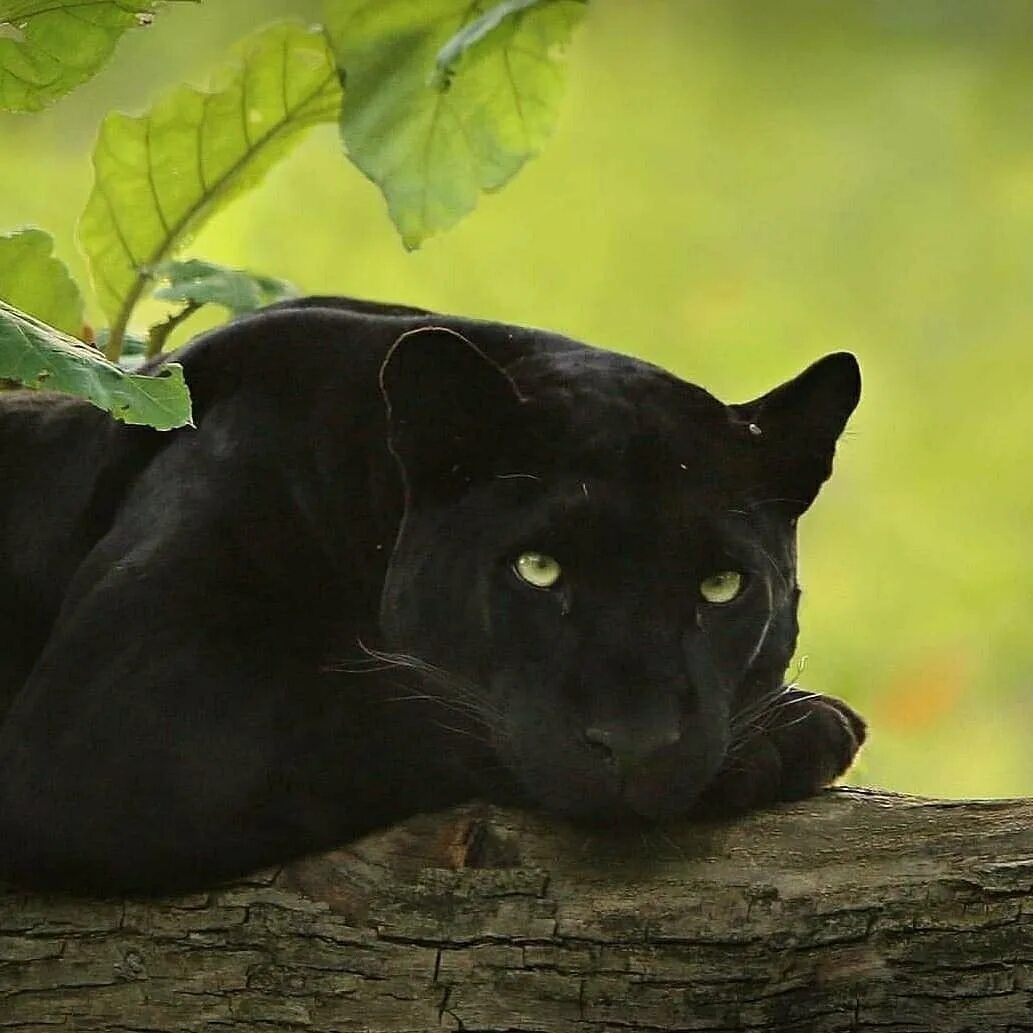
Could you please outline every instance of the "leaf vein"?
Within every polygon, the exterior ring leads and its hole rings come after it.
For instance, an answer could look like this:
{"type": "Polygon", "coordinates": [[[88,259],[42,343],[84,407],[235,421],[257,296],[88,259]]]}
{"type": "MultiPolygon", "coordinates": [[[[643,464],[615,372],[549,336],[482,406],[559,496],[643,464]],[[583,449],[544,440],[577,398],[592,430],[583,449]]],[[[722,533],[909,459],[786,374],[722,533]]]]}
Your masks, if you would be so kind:
{"type": "Polygon", "coordinates": [[[508,47],[503,47],[502,54],[506,79],[510,87],[517,116],[519,120],[524,141],[524,149],[526,153],[531,150],[530,139],[530,133],[522,102],[521,96],[514,77],[510,60],[510,55],[508,47]]]}
{"type": "MultiPolygon", "coordinates": [[[[0,19],[0,24],[20,24],[32,18],[53,13],[67,13],[74,9],[104,7],[114,7],[126,13],[138,13],[112,0],[79,0],[79,2],[64,4],[56,4],[49,7],[34,9],[30,5],[21,12],[13,12],[12,16],[6,19],[0,19]]],[[[147,5],[147,9],[153,7],[153,3],[147,5]]],[[[138,10],[145,10],[146,8],[138,8],[138,10]]]]}
{"type": "Polygon", "coordinates": [[[139,268],[139,262],[128,242],[120,223],[116,208],[105,186],[98,178],[97,185],[101,195],[109,212],[116,237],[120,244],[131,266],[135,269],[139,268]]]}
{"type": "MultiPolygon", "coordinates": [[[[192,221],[207,207],[211,205],[253,157],[286,129],[291,128],[305,106],[316,98],[334,80],[332,72],[321,80],[301,101],[293,111],[289,111],[264,134],[255,140],[252,148],[239,156],[226,170],[211,183],[205,193],[189,206],[170,228],[165,238],[158,243],[146,261],[147,267],[155,265],[164,259],[175,240],[192,221]]],[[[117,318],[113,323],[112,332],[121,334],[125,329],[131,312],[142,292],[146,277],[138,276],[123,302],[117,318]]]]}
{"type": "Polygon", "coordinates": [[[281,104],[285,116],[289,110],[288,81],[288,63],[289,49],[285,39],[281,51],[281,104]]]}
{"type": "Polygon", "coordinates": [[[242,69],[241,82],[241,118],[244,138],[246,149],[250,150],[252,146],[252,140],[250,131],[248,110],[249,88],[249,75],[251,67],[250,62],[245,62],[242,69]]]}
{"type": "Polygon", "coordinates": [[[156,184],[154,177],[154,169],[152,139],[152,119],[147,119],[144,140],[148,185],[163,232],[167,235],[169,231],[169,225],[156,184]]]}
{"type": "MultiPolygon", "coordinates": [[[[178,236],[194,217],[212,201],[240,171],[254,155],[267,145],[285,129],[290,127],[303,107],[317,96],[333,77],[327,76],[305,99],[293,112],[286,112],[285,117],[276,122],[266,133],[256,139],[248,152],[241,155],[219,176],[211,184],[204,197],[198,199],[176,222],[170,229],[171,236],[178,236]]],[[[156,249],[151,261],[156,262],[164,256],[164,250],[168,242],[164,242],[156,249]]]]}
{"type": "Polygon", "coordinates": [[[208,108],[212,93],[203,93],[202,100],[201,116],[197,124],[196,136],[197,140],[197,173],[202,194],[207,194],[209,190],[204,158],[204,127],[208,114],[208,108]]]}

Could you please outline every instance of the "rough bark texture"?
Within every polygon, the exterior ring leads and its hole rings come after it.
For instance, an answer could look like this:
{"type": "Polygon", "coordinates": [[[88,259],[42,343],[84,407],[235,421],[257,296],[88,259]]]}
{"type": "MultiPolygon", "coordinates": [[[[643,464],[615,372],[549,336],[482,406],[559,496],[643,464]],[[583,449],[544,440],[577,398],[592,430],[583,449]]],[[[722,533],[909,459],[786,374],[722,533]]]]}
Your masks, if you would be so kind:
{"type": "Polygon", "coordinates": [[[1033,1030],[1033,801],[943,802],[840,789],[813,800],[728,823],[693,825],[619,838],[573,829],[548,819],[476,806],[416,821],[362,843],[214,893],[160,901],[77,901],[9,893],[0,895],[0,1030],[339,1031],[535,1031],[539,1033],[617,1033],[682,1030],[947,1031],[1033,1030]]]}

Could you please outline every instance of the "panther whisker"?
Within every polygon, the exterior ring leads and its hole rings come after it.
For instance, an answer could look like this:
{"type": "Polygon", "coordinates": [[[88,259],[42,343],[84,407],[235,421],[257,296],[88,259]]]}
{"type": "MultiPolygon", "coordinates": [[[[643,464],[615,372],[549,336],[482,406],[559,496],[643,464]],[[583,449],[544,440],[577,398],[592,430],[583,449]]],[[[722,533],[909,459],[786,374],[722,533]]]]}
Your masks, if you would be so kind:
{"type": "Polygon", "coordinates": [[[795,726],[807,720],[813,716],[813,712],[807,712],[797,717],[790,721],[781,723],[772,727],[770,730],[775,731],[782,731],[795,726]]]}
{"type": "Polygon", "coordinates": [[[794,505],[798,505],[802,502],[799,498],[787,497],[770,497],[761,499],[746,504],[749,511],[767,505],[778,503],[784,503],[794,505]]]}
{"type": "Polygon", "coordinates": [[[472,684],[455,674],[421,659],[407,654],[389,653],[371,649],[360,642],[360,647],[372,657],[384,663],[384,669],[409,669],[448,690],[449,698],[427,691],[415,692],[409,689],[407,697],[394,697],[392,701],[417,701],[434,702],[456,713],[472,718],[497,734],[501,733],[504,723],[502,714],[488,703],[472,684]]]}
{"type": "Polygon", "coordinates": [[[783,685],[757,698],[735,713],[730,722],[730,729],[734,732],[738,728],[750,723],[756,718],[772,708],[785,695],[792,690],[792,685],[783,685]]]}
{"type": "Polygon", "coordinates": [[[435,720],[433,724],[437,727],[455,734],[469,738],[486,746],[493,747],[494,743],[486,737],[478,735],[472,731],[466,730],[435,720]]]}
{"type": "Polygon", "coordinates": [[[781,709],[807,702],[821,698],[821,693],[810,692],[792,699],[776,703],[774,709],[781,709]]]}
{"type": "Polygon", "coordinates": [[[734,757],[760,735],[776,731],[783,731],[805,721],[812,715],[810,711],[791,720],[774,723],[778,714],[792,706],[822,698],[820,693],[807,693],[788,699],[779,698],[796,689],[793,683],[784,688],[764,710],[754,716],[747,726],[738,728],[732,735],[732,740],[727,751],[727,756],[734,757]]]}
{"type": "Polygon", "coordinates": [[[767,550],[758,541],[757,546],[758,550],[770,566],[772,570],[781,583],[783,590],[788,594],[791,590],[791,586],[789,581],[785,574],[767,550]]]}
{"type": "Polygon", "coordinates": [[[794,689],[794,685],[790,684],[766,694],[738,713],[730,723],[730,741],[727,751],[727,756],[734,756],[758,736],[771,730],[770,717],[778,710],[798,701],[802,702],[817,695],[813,694],[788,700],[782,698],[794,689]]]}
{"type": "Polygon", "coordinates": [[[480,711],[471,704],[450,701],[432,694],[422,693],[385,698],[384,702],[410,702],[423,701],[436,703],[456,713],[477,718],[484,724],[490,726],[490,722],[484,720],[480,711]]]}

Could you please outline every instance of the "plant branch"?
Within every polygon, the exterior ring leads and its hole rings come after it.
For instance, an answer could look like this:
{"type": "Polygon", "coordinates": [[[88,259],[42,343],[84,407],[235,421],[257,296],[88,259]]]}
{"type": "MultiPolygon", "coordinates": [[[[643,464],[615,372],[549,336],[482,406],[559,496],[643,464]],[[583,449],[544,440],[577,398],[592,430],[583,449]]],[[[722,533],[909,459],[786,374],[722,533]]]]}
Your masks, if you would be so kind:
{"type": "Polygon", "coordinates": [[[165,320],[151,327],[148,332],[148,344],[145,355],[148,360],[157,357],[163,350],[168,338],[174,330],[202,307],[204,303],[196,302],[191,302],[178,312],[172,314],[165,320]]]}

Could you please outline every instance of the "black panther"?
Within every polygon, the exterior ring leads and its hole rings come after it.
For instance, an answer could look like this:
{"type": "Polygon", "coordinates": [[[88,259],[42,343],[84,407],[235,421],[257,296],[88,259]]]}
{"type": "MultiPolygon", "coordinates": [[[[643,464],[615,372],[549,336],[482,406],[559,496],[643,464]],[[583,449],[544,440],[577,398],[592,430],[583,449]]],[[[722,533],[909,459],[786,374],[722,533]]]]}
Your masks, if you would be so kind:
{"type": "Polygon", "coordinates": [[[196,427],[167,433],[119,424],[85,402],[21,390],[0,395],[0,877],[18,884],[90,892],[158,892],[200,887],[352,839],[405,817],[473,798],[545,808],[569,819],[606,825],[728,813],[812,794],[844,772],[864,738],[864,724],[845,703],[783,683],[797,637],[796,523],[830,473],[836,441],[860,396],[855,358],[834,353],[752,403],[728,405],[653,365],[532,329],[345,299],[316,298],[275,306],[204,335],[178,354],[194,397],[196,427]]]}

